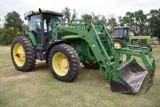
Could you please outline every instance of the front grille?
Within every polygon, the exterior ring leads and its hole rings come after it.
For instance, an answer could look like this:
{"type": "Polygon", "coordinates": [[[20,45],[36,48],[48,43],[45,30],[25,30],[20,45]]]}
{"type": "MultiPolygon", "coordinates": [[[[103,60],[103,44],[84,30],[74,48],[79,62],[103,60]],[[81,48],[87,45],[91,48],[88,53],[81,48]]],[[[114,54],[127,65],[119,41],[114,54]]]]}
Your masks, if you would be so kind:
{"type": "Polygon", "coordinates": [[[146,45],[147,43],[147,39],[141,39],[140,42],[141,45],[146,45]]]}

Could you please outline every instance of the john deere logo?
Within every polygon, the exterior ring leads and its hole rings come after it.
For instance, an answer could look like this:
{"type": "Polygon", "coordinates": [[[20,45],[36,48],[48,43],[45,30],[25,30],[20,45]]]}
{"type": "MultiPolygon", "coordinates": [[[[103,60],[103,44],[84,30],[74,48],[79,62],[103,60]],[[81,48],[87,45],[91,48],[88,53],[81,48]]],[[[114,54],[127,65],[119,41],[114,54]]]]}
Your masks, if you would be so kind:
{"type": "Polygon", "coordinates": [[[82,30],[85,30],[87,28],[83,27],[82,26],[82,30]]]}
{"type": "Polygon", "coordinates": [[[73,26],[64,26],[61,28],[71,29],[75,29],[75,27],[73,26]]]}

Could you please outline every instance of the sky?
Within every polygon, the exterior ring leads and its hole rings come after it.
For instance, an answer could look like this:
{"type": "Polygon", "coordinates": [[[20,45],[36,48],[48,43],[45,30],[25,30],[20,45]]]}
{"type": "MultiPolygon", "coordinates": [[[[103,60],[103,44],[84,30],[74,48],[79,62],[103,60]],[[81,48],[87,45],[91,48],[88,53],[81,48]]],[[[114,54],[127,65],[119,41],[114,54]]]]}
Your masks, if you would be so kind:
{"type": "Polygon", "coordinates": [[[94,11],[95,15],[103,15],[107,18],[108,18],[114,15],[114,16],[117,20],[118,16],[124,16],[127,11],[134,12],[134,11],[143,10],[144,13],[150,13],[148,12],[152,9],[160,9],[160,0],[0,0],[0,5],[1,3],[0,10],[0,18],[4,20],[4,16],[9,12],[15,11],[19,13],[23,21],[24,19],[24,13],[32,10],[35,11],[35,10],[37,11],[40,7],[42,10],[47,9],[45,10],[50,10],[60,12],[66,7],[70,8],[71,10],[72,13],[74,8],[78,14],[78,18],[79,17],[83,14],[90,14],[94,11]]]}

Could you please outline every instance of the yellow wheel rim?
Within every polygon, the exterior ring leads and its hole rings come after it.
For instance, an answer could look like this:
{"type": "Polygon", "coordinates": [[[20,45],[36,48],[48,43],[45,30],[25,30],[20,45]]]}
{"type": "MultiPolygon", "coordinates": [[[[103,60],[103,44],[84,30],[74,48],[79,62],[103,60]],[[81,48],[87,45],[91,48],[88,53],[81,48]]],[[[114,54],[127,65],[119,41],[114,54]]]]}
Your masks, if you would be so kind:
{"type": "Polygon", "coordinates": [[[16,43],[14,46],[13,51],[13,56],[15,63],[19,66],[23,66],[25,62],[25,52],[23,47],[20,43],[16,43]]]}
{"type": "Polygon", "coordinates": [[[57,52],[52,58],[52,66],[54,70],[59,76],[63,76],[67,74],[69,69],[69,62],[67,58],[63,53],[59,52],[57,52]]]}
{"type": "Polygon", "coordinates": [[[96,60],[92,61],[88,61],[87,59],[86,63],[90,65],[94,65],[97,61],[96,60]]]}
{"type": "Polygon", "coordinates": [[[117,48],[121,48],[121,44],[118,42],[114,42],[114,46],[117,48]]]}

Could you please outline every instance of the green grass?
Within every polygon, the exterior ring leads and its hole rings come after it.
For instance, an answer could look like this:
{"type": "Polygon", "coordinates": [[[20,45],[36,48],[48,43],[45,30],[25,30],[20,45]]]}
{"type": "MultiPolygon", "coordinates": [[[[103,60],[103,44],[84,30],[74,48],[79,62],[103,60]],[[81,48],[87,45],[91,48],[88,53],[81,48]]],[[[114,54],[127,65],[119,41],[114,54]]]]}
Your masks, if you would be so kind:
{"type": "Polygon", "coordinates": [[[150,90],[145,94],[143,94],[145,90],[145,83],[141,88],[141,89],[138,93],[134,94],[120,94],[112,92],[109,87],[109,83],[104,79],[104,76],[101,70],[91,70],[85,69],[82,65],[80,69],[80,73],[78,77],[75,81],[71,83],[67,83],[58,81],[52,76],[48,67],[44,62],[37,61],[35,68],[32,72],[20,72],[15,69],[12,63],[10,56],[10,46],[0,46],[0,103],[0,107],[159,107],[160,105],[160,50],[160,46],[153,46],[153,56],[155,57],[157,66],[155,76],[154,84],[150,90]]]}

